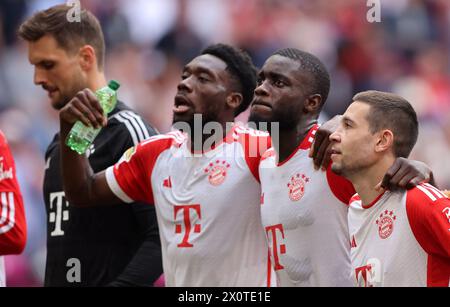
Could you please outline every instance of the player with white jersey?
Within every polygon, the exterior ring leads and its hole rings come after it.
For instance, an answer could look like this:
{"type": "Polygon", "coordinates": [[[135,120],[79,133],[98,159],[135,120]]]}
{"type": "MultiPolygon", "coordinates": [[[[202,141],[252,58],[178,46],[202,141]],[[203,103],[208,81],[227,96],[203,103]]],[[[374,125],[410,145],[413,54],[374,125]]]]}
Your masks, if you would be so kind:
{"type": "Polygon", "coordinates": [[[20,254],[24,250],[26,242],[27,232],[25,215],[22,195],[17,181],[15,165],[13,158],[6,139],[0,130],[0,287],[6,287],[5,265],[3,255],[20,254]]]}
{"type": "MultiPolygon", "coordinates": [[[[280,136],[275,135],[271,130],[272,137],[279,137],[279,148],[270,149],[263,157],[260,168],[262,195],[261,215],[271,253],[271,261],[276,273],[277,285],[284,286],[351,286],[350,244],[347,218],[348,204],[355,191],[352,184],[347,180],[334,174],[328,166],[324,172],[316,169],[309,155],[312,144],[319,134],[322,140],[325,126],[319,129],[317,122],[320,111],[327,98],[330,86],[329,75],[322,63],[314,56],[296,49],[283,49],[271,56],[264,65],[259,75],[260,81],[255,93],[250,120],[257,122],[280,122],[280,136]]],[[[401,174],[389,183],[397,186],[399,178],[407,177],[407,183],[428,176],[413,167],[405,173],[406,165],[416,165],[415,161],[399,160],[396,174],[401,174]]]]}
{"type": "Polygon", "coordinates": [[[407,157],[416,143],[418,134],[418,125],[416,113],[409,103],[403,98],[393,94],[373,91],[357,94],[343,117],[340,127],[330,138],[333,142],[332,150],[333,170],[351,180],[358,194],[354,196],[351,202],[348,216],[351,241],[352,278],[355,285],[368,287],[379,286],[435,286],[446,287],[450,286],[450,200],[436,188],[429,184],[422,184],[409,191],[387,191],[381,194],[374,188],[384,173],[397,157],[407,157]]]}
{"type": "Polygon", "coordinates": [[[349,182],[333,173],[329,169],[325,172],[315,170],[312,161],[309,157],[309,153],[312,142],[312,137],[316,132],[319,126],[315,126],[293,154],[291,158],[281,163],[277,162],[276,151],[272,149],[266,153],[260,167],[260,172],[263,200],[261,207],[262,222],[265,229],[271,253],[271,260],[276,271],[279,285],[284,286],[351,286],[349,273],[350,267],[349,246],[347,216],[348,210],[348,201],[355,192],[353,187],[349,182]]]}
{"type": "MultiPolygon", "coordinates": [[[[175,133],[153,138],[128,151],[117,165],[95,176],[83,156],[78,156],[65,147],[61,149],[65,190],[71,204],[77,205],[98,206],[121,200],[128,202],[139,199],[154,203],[156,207],[163,253],[163,265],[167,286],[266,286],[270,269],[267,265],[268,249],[261,224],[258,168],[262,155],[270,146],[270,139],[268,134],[250,130],[237,126],[227,130],[226,123],[234,122],[235,116],[246,110],[252,99],[256,80],[256,71],[249,57],[243,52],[229,46],[219,44],[211,46],[185,67],[175,100],[174,124],[187,124],[187,134],[175,133]],[[202,128],[212,122],[219,123],[223,131],[220,135],[204,133],[200,135],[204,142],[198,142],[194,128],[198,125],[202,128]],[[214,146],[205,146],[212,137],[214,146]],[[196,122],[197,115],[201,115],[201,122],[196,122]]],[[[79,120],[97,127],[105,124],[98,101],[88,89],[77,95],[61,112],[61,134],[64,139],[75,120],[79,120]]]]}
{"type": "Polygon", "coordinates": [[[269,135],[235,126],[222,143],[214,148],[208,155],[194,156],[190,149],[187,137],[179,132],[151,139],[132,149],[120,163],[106,171],[106,178],[111,189],[118,197],[127,202],[138,200],[156,204],[157,213],[161,235],[164,268],[166,283],[173,286],[267,286],[267,247],[261,223],[259,199],[260,187],[257,175],[260,156],[250,157],[248,144],[269,141],[269,135]]]}
{"type": "Polygon", "coordinates": [[[388,191],[382,195],[371,204],[364,206],[359,196],[355,196],[351,202],[349,216],[349,224],[352,241],[352,261],[355,267],[352,271],[353,279],[358,285],[367,287],[376,286],[435,286],[446,287],[450,286],[450,200],[436,188],[428,184],[423,184],[409,191],[393,192],[388,191]]]}

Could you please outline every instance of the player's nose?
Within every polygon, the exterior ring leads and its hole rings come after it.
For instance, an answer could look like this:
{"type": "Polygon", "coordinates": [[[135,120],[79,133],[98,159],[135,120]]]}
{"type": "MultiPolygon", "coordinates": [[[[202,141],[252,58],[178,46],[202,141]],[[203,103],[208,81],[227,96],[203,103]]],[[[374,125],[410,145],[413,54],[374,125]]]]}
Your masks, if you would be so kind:
{"type": "Polygon", "coordinates": [[[34,84],[37,85],[43,85],[47,83],[47,78],[45,74],[42,70],[36,68],[34,71],[34,84]]]}
{"type": "Polygon", "coordinates": [[[339,128],[338,130],[331,134],[329,138],[330,141],[333,142],[339,142],[341,141],[341,137],[339,132],[339,128]]]}
{"type": "Polygon", "coordinates": [[[268,96],[269,94],[269,92],[267,88],[267,84],[266,81],[262,81],[264,82],[259,83],[254,92],[255,96],[268,96]]]}
{"type": "Polygon", "coordinates": [[[188,92],[188,93],[192,92],[192,82],[191,77],[189,77],[180,81],[180,82],[177,87],[178,91],[181,92],[188,92]]]}

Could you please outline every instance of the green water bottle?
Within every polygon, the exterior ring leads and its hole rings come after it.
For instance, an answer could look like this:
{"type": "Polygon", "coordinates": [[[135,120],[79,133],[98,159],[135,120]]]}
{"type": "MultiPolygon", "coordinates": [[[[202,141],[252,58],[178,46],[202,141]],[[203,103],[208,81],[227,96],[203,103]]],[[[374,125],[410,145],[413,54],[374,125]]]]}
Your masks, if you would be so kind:
{"type": "MultiPolygon", "coordinates": [[[[81,155],[84,154],[100,132],[101,128],[96,129],[92,127],[85,126],[81,121],[77,121],[70,132],[68,136],[66,141],[66,145],[74,151],[81,155]]],[[[99,102],[102,107],[105,116],[112,111],[115,107],[117,103],[117,91],[120,87],[120,84],[116,81],[113,80],[109,82],[108,86],[103,88],[99,90],[95,93],[99,102]]]]}

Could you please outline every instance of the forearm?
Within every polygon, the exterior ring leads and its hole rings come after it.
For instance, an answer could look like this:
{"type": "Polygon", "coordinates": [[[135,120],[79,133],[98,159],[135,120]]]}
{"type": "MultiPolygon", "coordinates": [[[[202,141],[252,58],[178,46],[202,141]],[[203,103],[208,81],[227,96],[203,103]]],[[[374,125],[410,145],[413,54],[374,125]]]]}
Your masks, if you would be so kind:
{"type": "Polygon", "coordinates": [[[78,207],[109,206],[122,203],[111,190],[107,182],[105,172],[95,174],[90,166],[88,159],[83,155],[79,155],[65,145],[65,141],[74,123],[80,121],[85,125],[100,129],[106,127],[107,123],[107,119],[103,114],[103,110],[94,93],[87,89],[78,93],[60,112],[60,143],[61,165],[64,189],[68,200],[70,204],[78,207]]]}
{"type": "Polygon", "coordinates": [[[85,155],[79,155],[68,147],[65,143],[65,141],[71,129],[71,125],[61,120],[60,140],[61,166],[64,190],[69,203],[75,206],[85,206],[90,203],[91,197],[92,185],[94,174],[88,160],[85,155]]]}

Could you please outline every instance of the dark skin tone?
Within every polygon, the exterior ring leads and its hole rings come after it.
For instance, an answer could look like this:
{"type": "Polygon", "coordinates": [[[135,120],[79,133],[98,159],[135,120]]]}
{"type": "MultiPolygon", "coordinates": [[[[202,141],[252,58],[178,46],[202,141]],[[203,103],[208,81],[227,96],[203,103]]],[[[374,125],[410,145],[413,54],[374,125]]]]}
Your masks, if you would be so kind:
{"type": "MultiPolygon", "coordinates": [[[[256,89],[251,109],[250,121],[280,122],[279,148],[276,148],[279,163],[286,161],[294,152],[313,126],[317,124],[321,106],[323,102],[321,95],[311,93],[309,89],[310,79],[307,72],[301,71],[300,64],[296,61],[276,54],[268,59],[259,74],[259,83],[256,89]]],[[[432,173],[428,166],[421,162],[399,158],[389,170],[377,188],[391,189],[395,187],[406,188],[411,188],[422,182],[429,182],[434,185],[432,173]]],[[[339,116],[324,124],[318,131],[310,154],[316,169],[327,170],[331,160],[331,144],[329,137],[337,128],[341,120],[339,116]]]]}
{"type": "Polygon", "coordinates": [[[314,95],[307,97],[304,88],[304,83],[307,77],[300,70],[300,63],[281,56],[276,55],[270,58],[259,73],[258,86],[255,91],[254,98],[251,109],[250,121],[257,120],[257,121],[276,122],[280,122],[280,147],[278,150],[279,161],[283,162],[294,152],[298,145],[306,136],[312,127],[318,123],[317,111],[321,102],[320,95],[314,95]],[[304,101],[304,103],[292,103],[295,101],[304,101]]]}
{"type": "MultiPolygon", "coordinates": [[[[189,123],[193,132],[193,122],[194,114],[202,114],[204,123],[211,122],[218,122],[222,127],[223,134],[216,141],[221,141],[226,134],[226,123],[233,122],[235,117],[234,113],[241,103],[243,98],[241,93],[233,91],[236,85],[228,71],[226,70],[227,66],[225,62],[211,55],[205,55],[198,57],[184,67],[181,81],[177,88],[178,90],[175,100],[174,113],[174,123],[181,122],[189,123]],[[223,101],[227,103],[217,103],[217,101],[223,101]]],[[[206,139],[210,138],[212,134],[203,133],[203,141],[196,144],[202,145],[206,139]]],[[[195,145],[192,134],[191,136],[191,146],[195,145]]],[[[199,151],[203,148],[191,148],[194,150],[199,151]]]]}
{"type": "MultiPolygon", "coordinates": [[[[192,122],[195,114],[202,114],[204,118],[217,120],[224,128],[227,122],[233,122],[235,112],[242,102],[242,94],[235,91],[235,84],[226,68],[226,63],[216,57],[209,55],[204,55],[196,58],[185,67],[175,100],[174,113],[174,121],[181,121],[192,122]]],[[[98,206],[122,203],[110,189],[106,180],[105,172],[94,174],[85,156],[81,156],[72,151],[66,146],[61,146],[62,167],[65,193],[70,203],[76,206],[98,206]]],[[[93,92],[89,89],[85,89],[77,94],[60,112],[61,140],[65,140],[74,123],[80,119],[85,125],[97,128],[106,126],[107,120],[103,114],[101,106],[93,92]]],[[[193,137],[191,134],[191,144],[195,144],[193,137]]]]}

